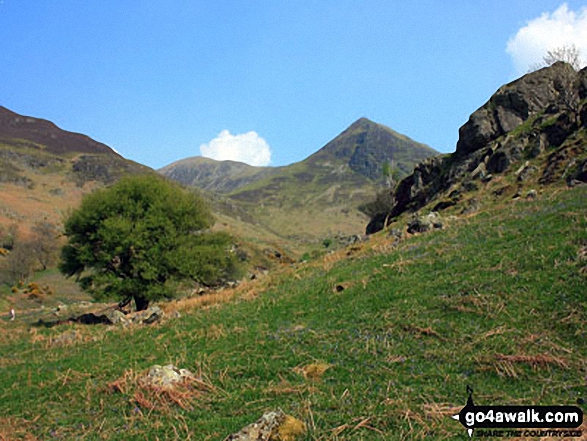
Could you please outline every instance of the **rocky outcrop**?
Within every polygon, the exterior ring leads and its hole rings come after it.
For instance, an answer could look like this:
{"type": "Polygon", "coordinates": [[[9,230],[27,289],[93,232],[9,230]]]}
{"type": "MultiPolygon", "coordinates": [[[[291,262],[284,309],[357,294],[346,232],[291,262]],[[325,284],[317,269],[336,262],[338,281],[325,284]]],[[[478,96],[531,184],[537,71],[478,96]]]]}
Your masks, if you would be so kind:
{"type": "Polygon", "coordinates": [[[559,62],[551,66],[529,74],[499,89],[486,104],[472,114],[467,122],[459,131],[459,138],[455,152],[460,155],[466,155],[486,146],[490,142],[514,130],[530,118],[542,112],[551,105],[576,105],[579,98],[578,88],[580,79],[578,75],[569,64],[559,62]]]}
{"type": "Polygon", "coordinates": [[[413,173],[400,182],[395,193],[396,202],[390,212],[375,213],[367,227],[367,235],[377,231],[403,213],[417,211],[434,201],[434,210],[442,210],[472,199],[465,194],[478,190],[498,176],[507,173],[516,173],[516,179],[520,186],[532,179],[538,179],[539,184],[546,185],[563,179],[568,183],[587,182],[585,167],[587,156],[587,68],[577,73],[570,65],[559,62],[550,67],[531,73],[499,89],[486,104],[472,114],[467,123],[461,127],[455,153],[428,159],[416,166],[413,173]]]}

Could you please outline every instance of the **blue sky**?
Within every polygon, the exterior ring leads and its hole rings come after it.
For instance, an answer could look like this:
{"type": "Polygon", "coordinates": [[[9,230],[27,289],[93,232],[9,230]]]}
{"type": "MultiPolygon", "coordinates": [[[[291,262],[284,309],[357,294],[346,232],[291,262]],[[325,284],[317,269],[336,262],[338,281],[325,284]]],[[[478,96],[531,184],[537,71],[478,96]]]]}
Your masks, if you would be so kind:
{"type": "Polygon", "coordinates": [[[204,152],[211,157],[240,159],[259,164],[283,165],[298,161],[315,152],[359,117],[367,117],[445,153],[454,151],[460,125],[501,86],[525,72],[525,63],[538,62],[544,46],[550,42],[579,42],[587,30],[587,1],[513,0],[441,1],[343,0],[0,0],[0,104],[18,113],[48,119],[67,130],[83,133],[116,149],[126,157],[155,168],[204,152]]]}

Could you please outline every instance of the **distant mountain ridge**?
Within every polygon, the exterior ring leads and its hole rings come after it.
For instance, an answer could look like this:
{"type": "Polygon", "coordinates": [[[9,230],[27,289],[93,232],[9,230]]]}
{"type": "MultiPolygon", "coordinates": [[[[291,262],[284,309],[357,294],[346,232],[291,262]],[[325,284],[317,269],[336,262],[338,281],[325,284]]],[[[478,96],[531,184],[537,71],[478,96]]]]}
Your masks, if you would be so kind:
{"type": "Polygon", "coordinates": [[[159,170],[163,175],[187,185],[210,191],[224,194],[231,203],[236,204],[269,230],[288,238],[297,240],[316,239],[337,233],[360,234],[367,217],[357,210],[360,205],[372,199],[384,183],[383,164],[393,162],[400,177],[406,176],[419,161],[439,153],[429,147],[365,118],[361,118],[315,153],[302,161],[282,167],[255,167],[232,161],[216,161],[206,158],[195,157],[175,162],[159,170]]]}
{"type": "MultiPolygon", "coordinates": [[[[328,164],[334,161],[339,165],[346,164],[353,171],[375,182],[382,181],[382,165],[393,160],[401,177],[409,174],[416,164],[427,158],[438,154],[438,152],[426,145],[415,141],[387,127],[361,117],[330,142],[300,163],[314,164],[328,164]]],[[[158,170],[162,174],[185,185],[222,193],[229,193],[272,175],[276,175],[283,172],[287,173],[288,168],[299,163],[277,167],[258,167],[235,161],[219,161],[199,156],[177,161],[158,170]]]]}
{"type": "Polygon", "coordinates": [[[196,187],[203,190],[221,193],[227,193],[254,182],[275,171],[275,168],[269,167],[258,167],[235,161],[218,161],[200,156],[196,156],[175,162],[164,167],[158,171],[165,176],[182,184],[188,186],[196,187]]]}

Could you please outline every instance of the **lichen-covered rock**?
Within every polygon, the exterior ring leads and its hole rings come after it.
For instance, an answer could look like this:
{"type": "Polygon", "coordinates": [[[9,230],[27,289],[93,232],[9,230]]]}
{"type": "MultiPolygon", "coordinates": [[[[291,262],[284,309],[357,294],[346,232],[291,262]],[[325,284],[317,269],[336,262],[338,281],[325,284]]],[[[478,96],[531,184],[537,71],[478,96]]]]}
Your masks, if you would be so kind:
{"type": "Polygon", "coordinates": [[[131,313],[125,316],[126,320],[130,321],[131,323],[138,324],[151,324],[162,319],[164,317],[164,313],[159,306],[152,306],[148,308],[148,309],[131,313]]]}
{"type": "Polygon", "coordinates": [[[306,431],[306,426],[303,422],[285,414],[282,410],[267,412],[255,422],[245,427],[236,433],[226,437],[224,441],[294,441],[303,435],[306,431]]]}
{"type": "Polygon", "coordinates": [[[411,234],[418,233],[424,233],[429,231],[433,229],[439,229],[443,228],[442,220],[440,216],[437,212],[432,212],[424,216],[420,215],[414,215],[408,224],[407,232],[411,234]]]}
{"type": "Polygon", "coordinates": [[[142,377],[141,381],[142,383],[156,386],[171,386],[176,383],[195,378],[193,373],[186,369],[180,369],[171,364],[164,366],[156,365],[152,366],[146,376],[142,377]]]}
{"type": "Polygon", "coordinates": [[[69,330],[55,337],[52,341],[52,345],[57,346],[67,346],[75,343],[82,338],[81,333],[75,330],[69,330]]]}
{"type": "Polygon", "coordinates": [[[131,322],[126,318],[125,314],[120,311],[115,309],[116,310],[111,310],[109,311],[105,314],[108,318],[110,320],[111,324],[116,324],[127,325],[131,322]]]}

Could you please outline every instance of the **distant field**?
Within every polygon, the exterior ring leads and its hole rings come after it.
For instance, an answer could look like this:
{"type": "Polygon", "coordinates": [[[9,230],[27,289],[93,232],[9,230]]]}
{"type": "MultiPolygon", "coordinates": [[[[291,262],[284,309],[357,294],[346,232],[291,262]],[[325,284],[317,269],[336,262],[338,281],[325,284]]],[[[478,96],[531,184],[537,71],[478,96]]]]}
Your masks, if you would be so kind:
{"type": "Polygon", "coordinates": [[[469,439],[461,425],[449,417],[466,405],[466,385],[473,387],[476,404],[576,405],[587,401],[587,203],[587,186],[542,194],[534,201],[519,200],[455,222],[445,229],[396,242],[382,233],[365,242],[306,263],[287,267],[214,296],[172,303],[164,307],[181,311],[183,317],[147,327],[130,330],[104,327],[62,326],[46,329],[0,319],[0,439],[171,439],[220,440],[257,419],[264,411],[280,408],[305,422],[309,429],[304,440],[338,440],[469,439]],[[206,387],[165,405],[134,384],[133,379],[154,364],[172,363],[198,373],[206,387]],[[73,342],[62,346],[53,343],[58,336],[73,331],[77,334],[73,342]]]}

